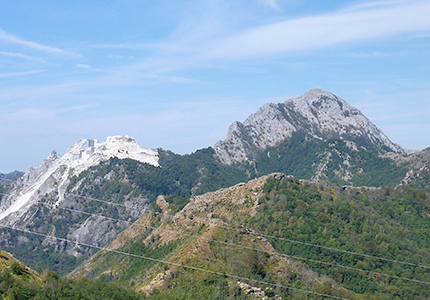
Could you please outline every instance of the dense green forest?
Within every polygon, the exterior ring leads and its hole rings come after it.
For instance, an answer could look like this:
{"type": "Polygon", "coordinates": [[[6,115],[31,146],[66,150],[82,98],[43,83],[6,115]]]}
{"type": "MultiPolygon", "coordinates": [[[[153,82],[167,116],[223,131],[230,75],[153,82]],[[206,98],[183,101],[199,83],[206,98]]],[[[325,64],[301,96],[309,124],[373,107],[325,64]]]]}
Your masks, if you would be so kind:
{"type": "MultiPolygon", "coordinates": [[[[209,148],[187,155],[178,155],[168,151],[160,151],[160,163],[163,167],[156,167],[130,159],[121,160],[117,158],[112,158],[83,172],[78,176],[72,177],[62,206],[58,208],[54,205],[58,198],[58,193],[46,194],[42,201],[32,206],[29,213],[32,217],[25,225],[28,230],[47,234],[54,231],[56,237],[67,238],[70,229],[76,228],[88,219],[88,214],[100,214],[106,217],[117,219],[110,221],[109,230],[117,234],[129,226],[139,217],[143,214],[146,205],[153,204],[158,195],[167,195],[166,199],[179,210],[189,201],[189,197],[193,194],[199,194],[242,181],[246,181],[247,177],[243,170],[224,165],[215,160],[213,149],[209,148]],[[120,204],[116,206],[105,202],[90,200],[93,198],[120,204]],[[130,208],[124,206],[127,198],[130,202],[130,208]],[[87,214],[73,212],[66,209],[83,211],[87,214]]],[[[62,275],[69,273],[92,254],[95,250],[82,247],[76,248],[80,252],[78,257],[67,253],[67,243],[60,246],[55,243],[43,243],[44,237],[27,234],[9,229],[1,229],[0,234],[2,248],[12,253],[23,262],[35,269],[40,271],[48,268],[62,275]]]]}
{"type": "Polygon", "coordinates": [[[265,195],[261,200],[261,204],[256,215],[247,219],[247,226],[265,235],[277,251],[295,257],[303,257],[303,262],[319,273],[327,275],[354,292],[381,295],[389,295],[389,299],[428,299],[430,295],[430,195],[423,190],[406,188],[396,189],[341,188],[316,184],[302,183],[297,179],[286,178],[282,180],[269,179],[264,187],[265,195]],[[397,278],[396,276],[424,282],[409,281],[397,278]],[[342,269],[338,264],[348,267],[342,269]],[[380,259],[373,257],[382,257],[388,260],[380,259]],[[352,253],[362,253],[366,256],[352,253]],[[393,275],[389,277],[382,274],[393,275]],[[324,246],[319,247],[310,244],[324,246]]]}
{"type": "Polygon", "coordinates": [[[356,141],[356,145],[362,145],[355,149],[347,146],[346,142],[338,139],[328,140],[327,141],[311,138],[303,132],[293,132],[292,137],[283,141],[275,147],[269,147],[262,151],[258,151],[255,159],[256,169],[259,175],[264,175],[276,172],[281,172],[292,175],[302,179],[310,179],[315,176],[319,167],[322,162],[326,161],[326,168],[323,173],[322,179],[326,179],[333,183],[344,184],[350,184],[356,186],[393,186],[399,183],[408,170],[405,164],[398,165],[390,159],[380,157],[378,150],[373,147],[364,141],[356,141]],[[344,177],[349,179],[342,179],[344,177]]]}
{"type": "Polygon", "coordinates": [[[114,284],[105,282],[98,280],[85,280],[87,279],[74,280],[62,278],[52,271],[46,271],[40,280],[32,278],[27,272],[26,268],[17,263],[13,263],[10,268],[3,268],[0,272],[0,299],[16,300],[35,299],[57,300],[64,299],[73,300],[77,299],[94,300],[106,299],[133,300],[144,299],[144,295],[137,293],[131,289],[114,284]]]}
{"type": "Polygon", "coordinates": [[[259,198],[255,213],[249,213],[254,205],[245,195],[243,204],[238,205],[235,199],[221,198],[223,202],[216,202],[206,210],[193,212],[188,208],[187,215],[191,220],[210,215],[214,219],[221,220],[223,225],[206,237],[208,247],[199,239],[208,234],[209,227],[201,223],[191,224],[184,220],[176,224],[169,220],[162,222],[159,215],[153,214],[150,228],[125,243],[120,251],[146,256],[164,261],[184,259],[186,265],[213,271],[219,274],[211,274],[187,268],[173,268],[168,264],[115,253],[102,253],[95,258],[93,269],[85,275],[90,278],[101,278],[113,282],[132,282],[136,284],[152,276],[152,272],[164,272],[163,286],[152,290],[151,295],[154,299],[172,299],[195,298],[200,294],[204,299],[246,299],[251,296],[232,282],[231,275],[246,278],[245,282],[261,288],[270,297],[280,296],[284,299],[321,299],[320,293],[352,299],[428,299],[430,295],[430,221],[430,195],[423,190],[408,188],[359,188],[322,183],[312,183],[287,176],[269,176],[263,187],[263,196],[259,198]],[[187,224],[188,235],[165,244],[154,228],[167,226],[167,231],[182,230],[182,222],[187,224]],[[199,250],[194,256],[189,256],[189,248],[193,249],[196,244],[199,250]],[[268,242],[275,252],[268,251],[264,239],[268,242]],[[281,267],[282,259],[288,260],[288,265],[281,267]],[[307,294],[302,289],[312,292],[307,294]]]}
{"type": "Polygon", "coordinates": [[[117,158],[113,158],[83,172],[78,177],[73,177],[69,186],[70,191],[78,182],[83,181],[78,189],[78,193],[104,199],[112,199],[112,195],[119,198],[131,193],[136,196],[141,195],[147,197],[153,202],[158,195],[175,195],[183,197],[189,197],[193,194],[201,194],[244,181],[250,180],[243,167],[235,167],[222,164],[216,160],[215,153],[212,148],[207,148],[188,155],[179,155],[172,152],[159,149],[159,161],[161,168],[129,159],[121,160],[117,158]],[[111,172],[115,175],[109,177],[114,179],[112,180],[104,177],[111,172]],[[97,179],[98,184],[93,183],[97,179]]]}
{"type": "MultiPolygon", "coordinates": [[[[99,252],[92,261],[91,268],[86,274],[87,279],[64,279],[52,272],[45,272],[40,283],[25,279],[25,272],[11,269],[1,273],[0,293],[9,299],[70,299],[74,297],[85,299],[107,299],[140,299],[146,297],[150,299],[254,299],[254,294],[242,286],[257,286],[268,298],[297,299],[326,299],[321,294],[350,299],[430,299],[430,221],[430,195],[422,189],[405,188],[359,188],[323,183],[312,183],[289,176],[278,175],[268,177],[261,190],[262,195],[255,204],[244,195],[243,202],[221,196],[208,202],[214,204],[203,211],[197,210],[186,214],[189,220],[203,216],[222,221],[223,226],[214,229],[203,223],[190,223],[184,220],[173,223],[173,219],[150,213],[144,216],[146,225],[125,242],[119,250],[123,253],[99,252]],[[133,292],[141,283],[160,272],[165,274],[161,285],[151,289],[148,295],[133,292]],[[166,241],[155,228],[172,228],[166,231],[187,230],[187,235],[166,241]],[[197,249],[192,256],[189,249],[197,249]],[[269,251],[268,244],[275,252],[269,251]]],[[[171,213],[179,212],[187,199],[173,195],[170,204],[171,213]]]]}

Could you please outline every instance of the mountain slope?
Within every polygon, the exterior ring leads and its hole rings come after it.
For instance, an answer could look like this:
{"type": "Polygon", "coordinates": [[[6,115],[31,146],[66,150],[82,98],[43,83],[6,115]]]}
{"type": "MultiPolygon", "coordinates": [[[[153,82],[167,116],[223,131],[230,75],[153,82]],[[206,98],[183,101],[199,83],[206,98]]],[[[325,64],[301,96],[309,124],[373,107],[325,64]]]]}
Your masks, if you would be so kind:
{"type": "Polygon", "coordinates": [[[60,274],[67,274],[96,251],[80,244],[92,244],[103,247],[150,209],[156,208],[153,202],[162,195],[173,213],[179,211],[189,202],[191,197],[274,172],[281,172],[316,182],[329,182],[339,185],[395,187],[401,184],[429,189],[429,156],[423,151],[406,156],[400,147],[390,142],[387,137],[358,111],[336,96],[318,89],[312,89],[303,96],[288,100],[282,104],[267,104],[243,123],[236,123],[224,142],[220,142],[213,148],[202,149],[188,155],[180,155],[160,149],[154,150],[144,150],[128,137],[110,137],[103,144],[93,140],[80,140],[61,158],[54,151],[40,167],[28,170],[24,176],[6,188],[0,184],[0,224],[7,224],[73,241],[59,243],[51,238],[23,234],[10,229],[0,230],[0,247],[12,253],[31,267],[50,268],[60,274]]]}
{"type": "Polygon", "coordinates": [[[3,198],[0,207],[0,219],[10,223],[16,220],[26,212],[30,206],[38,202],[41,196],[55,191],[58,195],[56,206],[64,199],[64,192],[69,182],[70,177],[78,174],[92,166],[111,157],[126,158],[130,158],[157,166],[158,162],[157,152],[154,150],[143,150],[132,138],[126,137],[115,136],[107,138],[106,142],[100,143],[96,140],[78,140],[76,144],[68,149],[66,153],[59,159],[55,150],[44,161],[42,165],[37,168],[31,168],[19,179],[13,184],[10,191],[7,196],[3,198]]]}
{"type": "Polygon", "coordinates": [[[4,174],[0,173],[0,185],[8,185],[12,183],[16,180],[24,175],[24,172],[21,172],[16,170],[10,173],[4,174]]]}
{"type": "Polygon", "coordinates": [[[25,266],[11,255],[4,251],[0,250],[0,299],[86,299],[90,300],[101,299],[126,299],[133,300],[144,299],[143,295],[113,284],[105,283],[99,281],[79,280],[62,279],[56,274],[47,270],[41,275],[25,266]]]}
{"type": "Polygon", "coordinates": [[[389,153],[385,155],[395,161],[399,165],[406,165],[408,169],[407,173],[399,185],[405,185],[411,187],[424,189],[428,192],[430,192],[430,148],[426,148],[421,151],[417,151],[405,156],[393,153],[389,153]]]}
{"type": "Polygon", "coordinates": [[[216,144],[214,148],[220,160],[226,164],[249,161],[253,161],[257,150],[261,150],[278,145],[282,141],[291,137],[294,132],[303,131],[313,138],[323,140],[334,139],[341,139],[362,144],[359,146],[371,147],[382,153],[389,151],[404,153],[403,149],[389,140],[382,131],[378,128],[357,109],[333,94],[314,87],[298,98],[293,98],[278,104],[269,103],[260,108],[256,113],[248,117],[244,123],[236,122],[231,125],[226,138],[216,144]]]}
{"type": "Polygon", "coordinates": [[[34,270],[30,269],[24,265],[19,261],[16,259],[9,253],[0,249],[0,270],[5,271],[12,273],[12,275],[17,275],[17,276],[25,274],[28,280],[31,281],[38,281],[41,279],[39,275],[34,270]]]}
{"type": "MultiPolygon", "coordinates": [[[[45,168],[46,172],[40,172],[42,177],[49,175],[50,180],[45,181],[33,199],[19,217],[12,215],[2,221],[13,222],[13,226],[78,242],[76,243],[58,243],[48,237],[28,235],[9,229],[0,230],[0,245],[32,267],[49,268],[62,275],[68,273],[92,254],[93,250],[79,246],[79,243],[93,244],[104,246],[119,233],[147,211],[159,195],[165,195],[167,200],[179,209],[185,205],[192,194],[197,194],[227,186],[248,179],[244,171],[217,162],[212,149],[203,149],[189,155],[179,155],[158,148],[157,152],[157,162],[163,166],[156,166],[130,158],[122,159],[115,157],[101,161],[76,175],[63,164],[58,169],[52,168],[61,164],[48,160],[44,164],[52,167],[45,168]],[[101,214],[111,218],[107,219],[90,214],[101,214]],[[55,173],[60,171],[63,176],[54,178],[55,173]]],[[[11,192],[8,198],[13,198],[11,192]]],[[[70,149],[80,148],[75,146],[70,149]]]]}
{"type": "MultiPolygon", "coordinates": [[[[2,196],[0,206],[0,223],[36,231],[45,234],[52,234],[64,238],[69,237],[88,242],[96,242],[104,245],[129,225],[125,222],[101,220],[84,214],[74,214],[66,209],[72,207],[101,212],[107,211],[113,216],[117,216],[132,221],[143,214],[148,203],[148,198],[138,195],[122,198],[120,202],[122,206],[112,210],[101,203],[93,201],[80,195],[72,195],[66,191],[73,176],[77,176],[89,168],[112,158],[130,158],[156,168],[158,164],[158,150],[144,150],[130,137],[115,136],[107,138],[106,142],[99,142],[95,140],[79,140],[60,158],[54,150],[44,161],[41,166],[29,169],[22,177],[8,187],[7,194],[2,196]]],[[[48,238],[23,234],[10,229],[1,229],[0,234],[1,247],[11,252],[31,267],[50,268],[61,274],[66,273],[75,267],[74,264],[84,260],[91,252],[82,251],[73,245],[65,243],[60,246],[48,238]]]]}
{"type": "MultiPolygon", "coordinates": [[[[264,150],[256,150],[253,165],[254,172],[258,175],[269,174],[273,172],[282,172],[296,176],[303,179],[309,179],[315,181],[328,180],[334,183],[345,185],[364,186],[395,186],[399,184],[406,175],[408,171],[408,167],[406,163],[397,163],[387,156],[382,156],[374,149],[366,148],[341,139],[336,139],[322,140],[311,138],[304,132],[294,132],[291,137],[281,142],[276,146],[272,147],[268,147],[264,150]]],[[[241,165],[247,165],[246,162],[241,165]]]]}
{"type": "Polygon", "coordinates": [[[145,291],[155,298],[183,297],[212,299],[217,298],[246,298],[254,291],[263,291],[266,296],[288,299],[319,297],[318,293],[352,299],[391,299],[397,296],[403,299],[425,299],[430,296],[428,287],[430,283],[430,250],[429,237],[430,195],[418,190],[340,187],[312,183],[281,174],[273,174],[225,189],[193,197],[183,209],[174,214],[175,208],[161,197],[157,201],[159,209],[145,215],[111,242],[107,249],[96,254],[84,265],[73,273],[74,277],[100,278],[114,282],[133,282],[136,289],[145,291]]]}
{"type": "Polygon", "coordinates": [[[271,298],[284,299],[303,297],[300,285],[312,295],[326,294],[342,296],[348,296],[352,294],[339,286],[331,279],[319,276],[302,264],[276,254],[265,238],[253,236],[239,230],[231,231],[226,228],[237,214],[251,216],[255,213],[259,197],[263,195],[262,188],[268,177],[263,177],[249,182],[195,197],[180,211],[171,216],[175,206],[169,205],[161,196],[157,201],[161,213],[148,213],[121,234],[106,248],[111,251],[102,251],[89,260],[86,264],[73,273],[73,277],[101,278],[115,282],[134,282],[137,289],[151,294],[151,298],[158,299],[173,298],[188,298],[213,299],[218,298],[251,299],[268,296],[271,298]],[[121,254],[132,252],[133,256],[121,254]],[[271,284],[260,284],[267,281],[271,284]]]}
{"type": "Polygon", "coordinates": [[[299,98],[293,98],[278,104],[269,103],[260,108],[256,113],[248,117],[244,123],[236,122],[231,125],[225,141],[219,141],[214,147],[217,157],[222,163],[247,169],[251,177],[259,176],[276,172],[280,172],[315,181],[328,180],[335,183],[359,186],[396,186],[406,177],[410,167],[406,161],[393,161],[394,156],[403,157],[406,153],[400,146],[391,142],[382,131],[378,128],[358,110],[333,94],[314,87],[299,98]]]}

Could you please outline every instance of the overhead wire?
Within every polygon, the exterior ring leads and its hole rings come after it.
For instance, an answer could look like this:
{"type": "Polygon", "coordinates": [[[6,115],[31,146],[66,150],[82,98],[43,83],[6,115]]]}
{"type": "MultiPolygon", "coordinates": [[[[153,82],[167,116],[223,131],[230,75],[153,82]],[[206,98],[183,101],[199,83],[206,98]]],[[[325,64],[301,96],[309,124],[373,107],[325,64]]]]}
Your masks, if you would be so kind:
{"type": "MultiPolygon", "coordinates": [[[[304,245],[324,249],[344,253],[359,256],[381,260],[389,262],[423,268],[430,269],[430,266],[392,259],[373,255],[361,253],[353,251],[347,250],[306,242],[301,241],[272,235],[264,234],[255,231],[244,227],[242,228],[236,228],[228,226],[220,225],[216,226],[225,229],[238,231],[240,232],[245,231],[246,233],[267,238],[275,239],[304,245]]],[[[79,194],[65,193],[67,194],[79,197],[86,199],[97,201],[103,203],[110,204],[127,208],[130,208],[125,205],[118,203],[103,200],[92,197],[77,195],[79,194]]],[[[146,212],[152,212],[156,214],[164,215],[169,217],[173,217],[175,215],[166,215],[160,212],[153,210],[149,210],[146,212]]],[[[199,220],[186,219],[191,222],[195,222],[199,223],[199,220]]]]}
{"type": "MultiPolygon", "coordinates": [[[[415,282],[430,285],[430,282],[414,279],[399,276],[371,270],[366,270],[358,268],[346,266],[345,265],[318,260],[306,258],[298,256],[281,253],[275,251],[258,248],[236,244],[226,242],[211,238],[203,238],[200,236],[194,234],[182,233],[182,235],[196,238],[210,242],[214,242],[222,244],[230,247],[234,247],[277,255],[283,257],[297,259],[305,261],[309,261],[315,263],[322,264],[348,269],[354,271],[384,276],[386,277],[415,282]]],[[[171,232],[178,232],[178,230],[166,229],[158,227],[152,226],[115,218],[109,217],[99,214],[95,214],[83,211],[68,208],[58,207],[58,209],[67,210],[65,211],[75,212],[91,216],[101,217],[107,219],[115,221],[125,222],[134,226],[143,227],[146,229],[149,228],[156,230],[171,232]]]]}
{"type": "MultiPolygon", "coordinates": [[[[346,250],[327,246],[310,243],[271,235],[259,233],[251,229],[245,228],[236,228],[228,226],[220,225],[215,225],[220,228],[242,232],[244,231],[248,234],[274,239],[281,240],[293,243],[303,244],[304,245],[323,249],[340,252],[348,254],[366,257],[385,261],[395,263],[430,269],[430,266],[402,261],[383,257],[346,250]]],[[[71,193],[64,193],[66,194],[97,202],[104,203],[116,206],[120,206],[126,208],[131,208],[123,204],[99,199],[93,197],[87,196],[71,193]]],[[[149,210],[145,212],[151,212],[157,214],[164,215],[168,217],[172,217],[175,215],[165,215],[164,213],[158,212],[154,210],[149,210]]],[[[201,223],[199,220],[186,219],[187,221],[201,223]]],[[[1,195],[6,193],[0,193],[1,195]]]]}
{"type": "MultiPolygon", "coordinates": [[[[423,268],[430,268],[429,266],[418,264],[371,255],[357,252],[340,249],[306,242],[270,235],[259,233],[251,229],[244,228],[236,228],[217,224],[216,227],[238,231],[242,233],[252,234],[258,236],[286,241],[288,242],[297,243],[309,246],[321,248],[333,251],[336,251],[376,259],[423,268]]],[[[362,271],[367,273],[371,273],[394,278],[428,284],[428,282],[388,274],[379,272],[350,267],[335,263],[331,263],[307,258],[274,252],[279,255],[313,262],[323,264],[335,266],[357,271],[362,271]]],[[[93,197],[70,193],[64,193],[69,195],[116,206],[122,206],[120,207],[131,208],[123,204],[99,199],[93,197]]],[[[164,215],[168,217],[173,217],[173,215],[168,215],[154,210],[150,210],[146,212],[164,215]]],[[[200,223],[202,222],[198,220],[186,219],[187,221],[200,223]]],[[[255,248],[252,250],[261,251],[262,249],[255,248]]],[[[124,220],[116,219],[118,221],[129,222],[124,220]]],[[[222,241],[214,240],[216,242],[223,243],[222,241]]],[[[101,217],[110,218],[100,215],[96,215],[101,217]]],[[[90,213],[79,211],[79,212],[88,214],[90,213]]],[[[6,193],[0,193],[1,195],[6,193]]]]}
{"type": "Polygon", "coordinates": [[[280,284],[274,283],[248,278],[227,273],[210,270],[198,267],[190,266],[185,264],[177,263],[145,256],[117,250],[90,244],[84,243],[78,241],[74,241],[69,239],[57,237],[53,235],[45,234],[24,229],[0,224],[0,227],[6,228],[40,236],[48,238],[53,238],[57,240],[80,245],[87,247],[98,249],[103,251],[115,253],[132,257],[163,263],[175,266],[184,268],[208,273],[221,276],[233,278],[237,280],[241,280],[277,287],[310,294],[337,299],[348,300],[352,299],[307,290],[284,285],[280,284]]]}

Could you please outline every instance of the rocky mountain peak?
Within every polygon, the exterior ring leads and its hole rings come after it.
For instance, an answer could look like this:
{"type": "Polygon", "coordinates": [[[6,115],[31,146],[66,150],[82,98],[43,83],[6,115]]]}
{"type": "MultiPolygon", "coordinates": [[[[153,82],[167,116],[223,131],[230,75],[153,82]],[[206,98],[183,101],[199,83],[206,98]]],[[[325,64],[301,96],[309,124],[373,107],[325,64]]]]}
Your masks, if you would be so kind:
{"type": "Polygon", "coordinates": [[[386,152],[385,148],[398,153],[404,153],[403,149],[398,145],[391,142],[380,129],[369,120],[356,108],[350,105],[342,99],[331,93],[318,88],[312,88],[303,95],[296,98],[291,98],[280,104],[269,103],[264,105],[258,111],[247,118],[244,123],[236,122],[231,125],[225,139],[214,146],[215,151],[222,162],[228,164],[252,160],[256,149],[264,150],[267,146],[275,146],[287,138],[291,137],[294,131],[305,131],[309,136],[323,140],[332,138],[351,139],[364,138],[382,152],[386,152]]]}
{"type": "Polygon", "coordinates": [[[12,220],[17,219],[19,215],[23,213],[43,195],[48,194],[54,191],[58,193],[58,200],[57,204],[62,201],[70,178],[95,165],[112,157],[116,157],[122,159],[129,158],[153,165],[158,167],[158,151],[151,149],[147,150],[140,147],[133,138],[126,136],[111,136],[104,142],[100,142],[95,139],[80,139],[71,147],[66,152],[62,157],[58,157],[57,153],[54,149],[38,168],[29,168],[27,172],[19,179],[14,183],[12,189],[6,198],[4,198],[0,204],[0,221],[14,213],[12,220]]]}
{"type": "Polygon", "coordinates": [[[135,142],[134,138],[127,136],[121,136],[117,135],[119,136],[113,136],[107,137],[106,144],[110,145],[114,144],[118,144],[135,143],[135,142]]]}
{"type": "Polygon", "coordinates": [[[56,150],[53,150],[50,155],[45,159],[48,160],[54,160],[58,159],[58,155],[56,150]]]}
{"type": "Polygon", "coordinates": [[[302,98],[312,101],[312,102],[319,98],[324,97],[330,98],[333,99],[337,99],[337,97],[333,94],[320,88],[316,87],[314,87],[305,92],[303,96],[297,98],[302,98]]]}

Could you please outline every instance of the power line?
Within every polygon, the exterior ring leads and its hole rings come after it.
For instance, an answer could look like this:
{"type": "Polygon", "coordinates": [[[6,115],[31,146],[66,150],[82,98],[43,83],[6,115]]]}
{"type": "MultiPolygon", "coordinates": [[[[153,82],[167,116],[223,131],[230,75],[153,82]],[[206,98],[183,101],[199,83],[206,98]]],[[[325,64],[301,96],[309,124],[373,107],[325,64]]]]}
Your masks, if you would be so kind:
{"type": "Polygon", "coordinates": [[[77,244],[83,246],[97,249],[105,251],[124,255],[137,258],[144,259],[161,263],[169,264],[175,266],[184,268],[208,273],[232,278],[239,280],[243,280],[262,284],[276,287],[283,288],[305,293],[326,297],[337,299],[348,300],[352,300],[350,299],[316,292],[292,287],[274,283],[247,278],[222,272],[219,272],[206,269],[168,261],[131,253],[107,248],[71,240],[64,238],[60,238],[55,236],[31,231],[19,228],[15,228],[11,226],[1,225],[0,223],[0,227],[6,228],[49,238],[53,238],[60,241],[77,244]]]}
{"type": "MultiPolygon", "coordinates": [[[[386,273],[367,270],[341,265],[341,264],[326,262],[318,260],[306,258],[294,255],[290,255],[274,251],[268,250],[236,244],[220,241],[216,239],[210,238],[203,238],[200,236],[192,234],[182,233],[183,235],[200,239],[210,242],[214,242],[218,243],[223,244],[230,247],[236,247],[244,249],[273,254],[280,256],[308,261],[315,263],[323,264],[347,269],[359,272],[364,272],[370,274],[374,274],[392,278],[415,282],[425,284],[430,284],[430,282],[414,279],[393,275],[388,274],[386,273]]],[[[125,222],[133,225],[134,226],[144,227],[145,229],[150,228],[156,230],[172,232],[178,232],[178,230],[165,229],[158,227],[150,226],[115,218],[113,218],[98,214],[93,214],[88,212],[67,208],[57,207],[60,209],[68,211],[75,212],[92,216],[100,217],[116,221],[125,222]]]]}
{"type": "MultiPolygon", "coordinates": [[[[332,247],[315,244],[286,238],[265,234],[259,233],[251,229],[245,228],[236,228],[228,226],[220,225],[216,226],[224,229],[233,230],[241,232],[245,231],[246,233],[267,238],[276,239],[288,242],[300,244],[308,246],[320,248],[328,250],[340,252],[348,254],[366,257],[396,263],[429,269],[430,267],[425,265],[412,263],[388,258],[361,253],[353,251],[345,250],[332,247]]],[[[80,197],[91,200],[123,207],[128,208],[128,207],[122,204],[102,200],[91,197],[86,196],[82,196],[77,194],[65,193],[67,194],[80,197]]],[[[175,215],[166,215],[162,213],[158,212],[154,210],[150,210],[146,212],[151,212],[169,217],[173,217],[175,215]]],[[[201,223],[198,220],[186,219],[187,221],[201,223]]]]}
{"type": "MultiPolygon", "coordinates": [[[[366,257],[385,261],[395,263],[428,269],[430,269],[430,266],[420,264],[416,264],[408,262],[367,254],[326,246],[305,242],[276,236],[259,233],[251,229],[245,228],[236,228],[228,226],[220,225],[216,225],[217,227],[236,231],[263,237],[268,238],[282,240],[288,242],[294,243],[301,244],[308,246],[320,248],[328,250],[340,252],[348,254],[366,257]]],[[[107,201],[88,196],[84,196],[77,194],[69,193],[65,193],[65,195],[69,195],[89,200],[127,208],[131,208],[123,204],[107,201]]],[[[175,215],[166,215],[163,213],[158,212],[154,210],[149,210],[146,212],[151,212],[157,214],[163,215],[170,218],[175,215]]],[[[190,222],[194,222],[202,224],[197,220],[187,219],[183,219],[190,222]]],[[[5,195],[5,193],[0,193],[5,195]]]]}
{"type": "Polygon", "coordinates": [[[86,199],[93,201],[104,203],[116,206],[122,206],[120,207],[130,208],[125,205],[121,203],[117,203],[109,201],[107,201],[103,200],[88,196],[83,196],[78,194],[68,193],[63,193],[66,195],[70,195],[86,199]]]}
{"type": "MultiPolygon", "coordinates": [[[[289,239],[281,237],[274,236],[251,231],[250,234],[252,234],[269,238],[281,240],[293,243],[303,244],[303,245],[315,247],[344,253],[360,256],[377,259],[391,262],[396,263],[408,265],[417,267],[426,268],[430,268],[430,266],[423,265],[406,262],[387,258],[366,254],[361,253],[347,250],[339,249],[327,246],[320,245],[289,239]]],[[[226,229],[239,230],[231,227],[225,227],[226,229]]],[[[247,230],[249,229],[244,229],[247,230]]]]}

